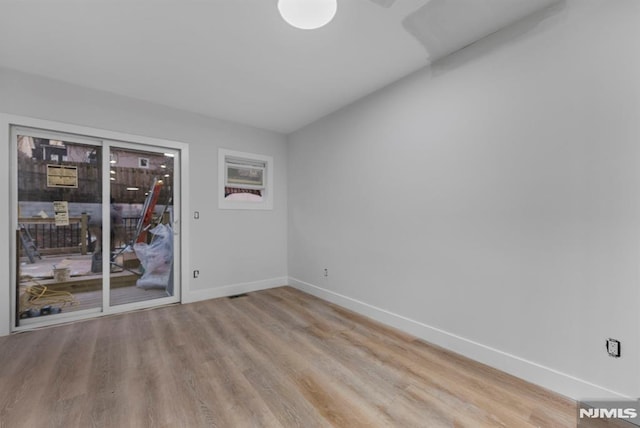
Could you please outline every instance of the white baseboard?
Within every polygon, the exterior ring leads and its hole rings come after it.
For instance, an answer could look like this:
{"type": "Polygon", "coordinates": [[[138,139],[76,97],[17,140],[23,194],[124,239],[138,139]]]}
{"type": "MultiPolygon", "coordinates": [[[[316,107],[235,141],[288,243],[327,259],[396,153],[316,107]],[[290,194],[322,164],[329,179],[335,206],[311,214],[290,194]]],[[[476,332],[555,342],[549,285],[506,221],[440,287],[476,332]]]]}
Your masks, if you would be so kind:
{"type": "Polygon", "coordinates": [[[264,280],[227,285],[225,286],[199,290],[183,290],[182,303],[187,303],[229,296],[272,288],[287,285],[288,277],[279,277],[264,280]]]}
{"type": "Polygon", "coordinates": [[[578,401],[592,398],[634,400],[634,399],[575,377],[467,339],[354,299],[297,279],[289,277],[288,285],[368,317],[383,324],[396,328],[428,342],[444,348],[517,377],[578,401]]]}

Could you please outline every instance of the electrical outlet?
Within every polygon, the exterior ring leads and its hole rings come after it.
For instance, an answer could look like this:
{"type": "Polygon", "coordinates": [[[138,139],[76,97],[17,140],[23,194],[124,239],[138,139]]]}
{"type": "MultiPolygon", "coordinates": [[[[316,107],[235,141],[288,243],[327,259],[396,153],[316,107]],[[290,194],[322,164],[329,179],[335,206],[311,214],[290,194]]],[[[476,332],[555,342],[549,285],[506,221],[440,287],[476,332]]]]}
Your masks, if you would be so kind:
{"type": "Polygon", "coordinates": [[[610,338],[606,340],[606,348],[609,355],[609,356],[613,357],[618,358],[621,356],[621,345],[620,341],[610,338]]]}
{"type": "Polygon", "coordinates": [[[198,278],[200,273],[199,270],[194,270],[193,273],[193,278],[198,278]]]}
{"type": "Polygon", "coordinates": [[[198,219],[200,218],[200,214],[199,211],[194,211],[194,219],[198,219]]]}
{"type": "Polygon", "coordinates": [[[324,277],[328,277],[328,270],[326,267],[324,270],[324,277]]]}

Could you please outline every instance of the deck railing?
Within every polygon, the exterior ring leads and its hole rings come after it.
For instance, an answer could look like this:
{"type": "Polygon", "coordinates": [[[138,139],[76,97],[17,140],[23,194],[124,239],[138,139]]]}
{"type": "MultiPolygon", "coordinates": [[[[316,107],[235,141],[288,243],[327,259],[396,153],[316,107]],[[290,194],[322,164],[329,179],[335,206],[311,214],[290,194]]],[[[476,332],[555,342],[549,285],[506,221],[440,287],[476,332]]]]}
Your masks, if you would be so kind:
{"type": "MultiPolygon", "coordinates": [[[[19,223],[27,230],[34,242],[39,252],[44,255],[49,254],[78,253],[85,254],[93,252],[96,240],[100,241],[100,236],[95,236],[101,233],[100,225],[90,225],[88,215],[84,214],[79,217],[69,217],[69,226],[57,226],[54,218],[41,218],[37,217],[19,218],[19,223]]],[[[120,224],[113,225],[115,230],[122,230],[122,234],[118,234],[118,240],[128,244],[134,240],[139,217],[123,217],[120,224]]]]}

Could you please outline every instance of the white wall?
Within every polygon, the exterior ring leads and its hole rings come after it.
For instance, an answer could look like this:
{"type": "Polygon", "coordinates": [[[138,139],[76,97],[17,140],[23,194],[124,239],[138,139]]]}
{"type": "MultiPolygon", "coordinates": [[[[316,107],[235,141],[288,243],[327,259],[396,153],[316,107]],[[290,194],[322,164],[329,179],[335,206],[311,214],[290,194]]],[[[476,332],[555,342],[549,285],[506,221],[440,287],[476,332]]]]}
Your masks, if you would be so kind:
{"type": "Polygon", "coordinates": [[[289,144],[289,275],[292,284],[574,398],[640,395],[640,319],[639,315],[640,209],[640,4],[635,0],[573,0],[546,20],[537,16],[483,40],[431,68],[415,74],[290,136],[289,144]],[[605,339],[609,336],[622,340],[623,357],[616,359],[606,356],[605,339]]]}
{"type": "MultiPolygon", "coordinates": [[[[186,171],[189,177],[190,209],[184,216],[190,227],[189,248],[190,259],[182,267],[189,271],[199,269],[200,277],[184,285],[183,302],[232,294],[285,283],[287,274],[287,241],[286,140],[283,135],[226,122],[56,81],[0,69],[0,113],[24,116],[132,134],[188,143],[190,160],[186,171]],[[217,205],[217,156],[219,147],[273,156],[275,168],[274,209],[270,211],[248,211],[218,210],[217,205]],[[193,220],[192,213],[195,209],[200,212],[200,220],[193,220]]],[[[6,334],[9,323],[8,303],[9,261],[1,270],[0,292],[0,328],[0,334],[6,334]]],[[[0,224],[9,225],[8,148],[5,143],[0,149],[0,157],[5,163],[5,185],[0,187],[0,199],[6,208],[0,211],[0,224]]],[[[0,241],[9,242],[10,228],[0,228],[0,241]]],[[[9,249],[2,247],[0,260],[9,260],[9,249]]]]}

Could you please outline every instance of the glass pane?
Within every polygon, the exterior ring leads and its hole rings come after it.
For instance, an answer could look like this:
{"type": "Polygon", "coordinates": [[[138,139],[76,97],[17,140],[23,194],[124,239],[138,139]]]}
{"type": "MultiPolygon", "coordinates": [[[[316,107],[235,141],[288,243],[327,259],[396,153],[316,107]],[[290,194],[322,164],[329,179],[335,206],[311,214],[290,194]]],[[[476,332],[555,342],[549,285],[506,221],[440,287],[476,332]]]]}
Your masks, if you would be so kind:
{"type": "Polygon", "coordinates": [[[112,148],[110,153],[111,237],[111,265],[110,302],[112,306],[174,296],[173,269],[173,253],[174,236],[172,228],[173,220],[173,183],[174,157],[161,153],[121,148],[112,148]]]}
{"type": "Polygon", "coordinates": [[[240,185],[263,186],[263,177],[264,169],[260,168],[245,166],[233,166],[229,165],[227,168],[227,181],[228,185],[240,185]]]}
{"type": "Polygon", "coordinates": [[[102,267],[100,262],[101,200],[102,190],[101,159],[102,147],[18,134],[17,176],[18,216],[16,247],[17,257],[16,311],[19,325],[37,321],[45,321],[44,317],[58,317],[69,312],[91,309],[102,309],[102,267]]]}

